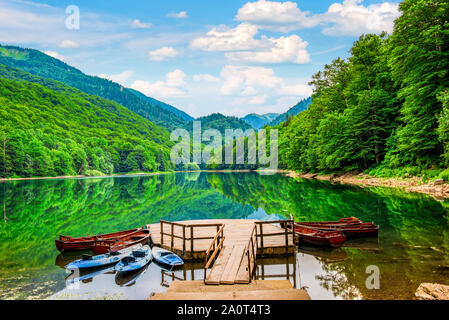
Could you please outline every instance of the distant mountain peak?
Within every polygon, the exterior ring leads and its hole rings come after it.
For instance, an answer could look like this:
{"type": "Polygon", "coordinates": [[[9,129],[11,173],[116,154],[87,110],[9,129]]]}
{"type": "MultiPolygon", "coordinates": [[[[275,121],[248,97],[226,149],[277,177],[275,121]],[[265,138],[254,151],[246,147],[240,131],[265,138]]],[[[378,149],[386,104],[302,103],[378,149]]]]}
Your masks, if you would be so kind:
{"type": "Polygon", "coordinates": [[[280,115],[273,120],[267,125],[271,126],[275,126],[280,124],[285,121],[286,121],[287,117],[287,115],[296,115],[303,111],[307,110],[309,106],[312,102],[312,97],[311,97],[300,100],[296,105],[291,108],[286,112],[280,115]]]}
{"type": "Polygon", "coordinates": [[[272,121],[280,115],[277,113],[269,113],[261,115],[255,113],[251,113],[240,119],[242,120],[253,127],[254,129],[258,130],[264,127],[264,126],[272,121]]]}

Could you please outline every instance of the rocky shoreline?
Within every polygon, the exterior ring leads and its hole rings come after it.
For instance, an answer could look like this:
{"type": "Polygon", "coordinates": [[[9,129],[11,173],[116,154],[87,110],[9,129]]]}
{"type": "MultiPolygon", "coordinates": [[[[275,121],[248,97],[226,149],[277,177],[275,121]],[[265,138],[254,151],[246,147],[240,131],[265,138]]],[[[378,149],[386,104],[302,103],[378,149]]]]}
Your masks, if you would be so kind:
{"type": "Polygon", "coordinates": [[[306,173],[308,174],[299,173],[292,171],[282,171],[286,176],[294,178],[310,179],[328,181],[335,183],[354,185],[362,187],[367,186],[380,186],[400,188],[407,192],[415,192],[427,194],[432,196],[438,200],[443,200],[449,198],[449,184],[441,179],[433,181],[425,184],[420,177],[413,177],[405,179],[397,178],[382,178],[374,177],[361,173],[346,173],[341,175],[337,174],[323,175],[306,173]]]}

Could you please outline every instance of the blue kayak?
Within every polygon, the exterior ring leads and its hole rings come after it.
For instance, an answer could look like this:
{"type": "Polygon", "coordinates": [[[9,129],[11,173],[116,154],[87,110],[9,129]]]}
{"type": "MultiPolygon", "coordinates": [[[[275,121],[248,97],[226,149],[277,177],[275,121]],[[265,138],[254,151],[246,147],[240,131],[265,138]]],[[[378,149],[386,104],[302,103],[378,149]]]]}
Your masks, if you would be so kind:
{"type": "Polygon", "coordinates": [[[149,246],[147,244],[141,248],[132,252],[131,254],[125,257],[115,266],[115,270],[122,273],[135,271],[145,267],[153,258],[152,253],[149,246]]]}
{"type": "Polygon", "coordinates": [[[172,252],[169,251],[162,248],[157,247],[153,247],[152,249],[153,257],[156,261],[158,263],[164,266],[168,266],[171,269],[183,266],[184,264],[183,260],[178,256],[172,252]]]}
{"type": "Polygon", "coordinates": [[[111,252],[106,254],[94,256],[87,255],[83,255],[81,259],[72,262],[67,265],[65,269],[72,270],[78,270],[102,267],[118,263],[121,260],[136,250],[138,250],[143,246],[140,244],[134,246],[126,248],[116,252],[111,252]]]}

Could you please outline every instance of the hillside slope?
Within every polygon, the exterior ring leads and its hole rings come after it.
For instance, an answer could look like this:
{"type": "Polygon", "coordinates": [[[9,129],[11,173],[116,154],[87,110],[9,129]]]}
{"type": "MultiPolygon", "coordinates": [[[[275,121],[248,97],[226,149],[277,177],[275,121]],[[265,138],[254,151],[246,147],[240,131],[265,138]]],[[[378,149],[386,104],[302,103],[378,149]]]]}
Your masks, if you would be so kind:
{"type": "Polygon", "coordinates": [[[312,102],[312,98],[310,96],[309,98],[301,100],[301,101],[291,108],[286,112],[280,115],[275,119],[268,124],[270,126],[276,126],[287,120],[287,115],[294,116],[292,115],[297,115],[301,112],[307,110],[307,109],[312,102]]]}
{"type": "Polygon", "coordinates": [[[134,112],[153,122],[170,130],[181,127],[185,127],[186,121],[169,110],[161,107],[159,103],[153,104],[140,98],[132,91],[120,85],[109,80],[98,77],[86,75],[78,69],[74,68],[59,60],[51,57],[37,50],[29,49],[25,49],[18,47],[0,45],[0,64],[20,69],[30,73],[34,75],[59,81],[78,89],[86,93],[114,101],[124,106],[134,112]]]}
{"type": "Polygon", "coordinates": [[[236,117],[226,116],[219,113],[215,113],[210,115],[196,119],[195,121],[200,121],[203,132],[209,129],[215,129],[221,132],[224,139],[225,135],[225,130],[228,129],[233,129],[231,130],[240,129],[244,131],[252,128],[251,126],[242,120],[236,117]]]}
{"type": "Polygon", "coordinates": [[[40,78],[24,72],[0,65],[0,136],[2,156],[0,160],[0,177],[31,177],[85,174],[120,173],[142,171],[171,170],[172,166],[169,157],[171,144],[167,130],[158,126],[114,102],[90,95],[53,80],[40,78]],[[26,78],[31,81],[22,80],[26,78]]]}
{"type": "Polygon", "coordinates": [[[128,89],[129,91],[133,93],[138,97],[143,100],[151,104],[156,105],[160,107],[173,113],[182,119],[186,121],[192,121],[194,118],[189,115],[185,112],[174,107],[170,105],[153,98],[149,97],[142,93],[136,90],[129,88],[128,89]]]}

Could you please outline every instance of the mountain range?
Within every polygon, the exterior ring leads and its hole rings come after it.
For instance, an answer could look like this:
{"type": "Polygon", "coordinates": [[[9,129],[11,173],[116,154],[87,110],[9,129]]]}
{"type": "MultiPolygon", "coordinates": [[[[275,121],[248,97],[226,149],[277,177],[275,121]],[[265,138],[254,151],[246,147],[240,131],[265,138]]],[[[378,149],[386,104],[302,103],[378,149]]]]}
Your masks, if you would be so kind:
{"type": "Polygon", "coordinates": [[[253,113],[249,114],[242,118],[241,119],[250,125],[255,129],[257,130],[262,129],[265,125],[270,123],[280,115],[279,113],[270,113],[261,115],[253,113]]]}
{"type": "MultiPolygon", "coordinates": [[[[61,61],[36,50],[17,47],[0,45],[0,99],[2,107],[0,111],[0,137],[2,141],[3,157],[0,157],[0,177],[20,177],[70,175],[95,175],[147,171],[165,171],[175,169],[169,160],[170,149],[174,144],[170,139],[169,131],[178,128],[192,129],[193,117],[175,107],[106,79],[85,74],[81,71],[61,61]]],[[[202,122],[202,130],[218,129],[224,137],[226,129],[241,129],[245,131],[252,128],[258,129],[284,116],[275,113],[262,115],[252,114],[239,118],[216,113],[196,119],[202,122]]],[[[306,109],[306,104],[302,102],[287,112],[293,113],[306,109]]]]}

